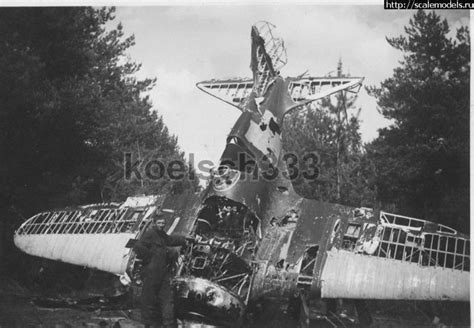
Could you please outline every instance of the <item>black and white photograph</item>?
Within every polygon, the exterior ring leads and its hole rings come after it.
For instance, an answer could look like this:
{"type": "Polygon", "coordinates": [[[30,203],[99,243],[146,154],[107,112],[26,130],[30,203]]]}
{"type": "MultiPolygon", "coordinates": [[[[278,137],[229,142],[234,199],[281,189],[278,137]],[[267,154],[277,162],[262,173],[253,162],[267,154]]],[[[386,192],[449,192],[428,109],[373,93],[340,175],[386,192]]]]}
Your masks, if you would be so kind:
{"type": "Polygon", "coordinates": [[[466,0],[410,0],[278,2],[229,1],[215,2],[18,3],[5,1],[0,10],[0,327],[218,328],[401,327],[470,327],[470,183],[470,97],[471,85],[470,2],[466,0]]]}

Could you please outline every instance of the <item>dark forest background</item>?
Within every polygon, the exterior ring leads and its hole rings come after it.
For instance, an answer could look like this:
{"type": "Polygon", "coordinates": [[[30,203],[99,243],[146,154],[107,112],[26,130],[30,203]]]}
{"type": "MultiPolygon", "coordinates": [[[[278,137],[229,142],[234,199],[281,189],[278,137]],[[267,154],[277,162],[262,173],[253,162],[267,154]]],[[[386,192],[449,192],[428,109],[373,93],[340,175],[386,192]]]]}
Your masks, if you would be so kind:
{"type": "Polygon", "coordinates": [[[134,173],[129,181],[124,180],[124,153],[132,153],[131,165],[139,159],[146,161],[157,159],[166,164],[175,159],[185,162],[183,152],[179,149],[177,137],[170,134],[161,117],[154,110],[146,94],[155,84],[155,79],[138,80],[134,75],[141,67],[127,57],[127,50],[134,45],[134,36],[126,36],[120,23],[113,29],[105,29],[106,23],[114,20],[114,8],[95,9],[90,7],[38,8],[0,8],[0,118],[0,250],[1,270],[17,272],[20,278],[29,263],[23,267],[22,259],[12,242],[13,231],[27,218],[42,210],[81,204],[120,201],[131,195],[177,192],[197,188],[197,183],[184,179],[172,182],[167,175],[157,180],[144,179],[139,181],[134,173]]]}
{"type": "MultiPolygon", "coordinates": [[[[131,152],[145,159],[160,159],[163,163],[177,158],[184,162],[184,153],[179,149],[177,137],[169,133],[162,119],[156,112],[146,94],[155,84],[155,79],[138,80],[134,75],[141,67],[126,56],[127,50],[134,45],[134,37],[126,35],[120,23],[113,29],[106,29],[114,19],[114,9],[85,7],[43,8],[0,8],[0,165],[0,271],[21,279],[29,264],[12,243],[13,232],[25,219],[42,210],[73,205],[124,200],[128,195],[140,194],[175,193],[197,189],[197,181],[161,179],[157,181],[123,181],[124,152],[131,152]]],[[[459,28],[454,39],[448,37],[449,27],[447,22],[434,12],[417,11],[399,37],[387,37],[388,44],[403,53],[403,60],[379,86],[367,86],[368,92],[377,99],[380,112],[394,124],[379,131],[379,136],[368,144],[363,144],[360,136],[358,116],[355,99],[343,94],[324,101],[303,112],[293,114],[285,121],[285,148],[320,153],[321,177],[315,181],[295,181],[297,191],[308,197],[356,206],[367,206],[438,222],[469,234],[469,126],[470,40],[468,27],[459,28]]],[[[339,76],[345,76],[341,62],[337,71],[339,76]]]]}

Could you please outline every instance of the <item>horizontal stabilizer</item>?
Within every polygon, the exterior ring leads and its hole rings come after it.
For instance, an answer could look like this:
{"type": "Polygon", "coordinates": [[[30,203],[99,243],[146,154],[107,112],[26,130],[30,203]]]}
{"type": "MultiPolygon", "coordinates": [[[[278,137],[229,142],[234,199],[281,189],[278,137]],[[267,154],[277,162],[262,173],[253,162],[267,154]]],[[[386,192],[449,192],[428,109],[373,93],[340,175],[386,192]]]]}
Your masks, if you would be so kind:
{"type": "MultiPolygon", "coordinates": [[[[286,79],[289,81],[288,91],[291,97],[296,104],[293,108],[304,105],[309,103],[326,97],[337,92],[344,91],[357,93],[362,85],[363,78],[355,77],[336,78],[326,77],[316,77],[290,78],[286,79]]],[[[241,79],[214,80],[204,81],[197,83],[197,87],[201,90],[243,111],[245,102],[253,90],[253,80],[250,78],[243,78],[241,79]]]]}
{"type": "Polygon", "coordinates": [[[289,78],[289,92],[293,101],[297,104],[293,108],[305,105],[317,100],[322,99],[338,92],[345,91],[354,93],[358,93],[363,81],[363,78],[357,77],[305,77],[301,78],[289,78]]]}
{"type": "Polygon", "coordinates": [[[213,80],[200,82],[195,85],[204,92],[209,94],[229,104],[238,108],[243,111],[245,101],[249,96],[252,91],[253,87],[253,80],[250,78],[245,78],[241,79],[213,80]]]}

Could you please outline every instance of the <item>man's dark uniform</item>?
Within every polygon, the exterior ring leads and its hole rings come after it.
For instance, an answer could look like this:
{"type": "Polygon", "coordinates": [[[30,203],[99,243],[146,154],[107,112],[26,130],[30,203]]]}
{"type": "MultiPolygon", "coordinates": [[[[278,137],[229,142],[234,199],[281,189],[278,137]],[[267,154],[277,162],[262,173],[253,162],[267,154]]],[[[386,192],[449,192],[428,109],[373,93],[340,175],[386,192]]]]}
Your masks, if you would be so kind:
{"type": "Polygon", "coordinates": [[[174,313],[174,299],[171,284],[171,280],[173,275],[172,270],[175,259],[173,256],[174,251],[166,246],[180,246],[185,244],[186,240],[183,236],[168,236],[165,231],[161,230],[153,224],[144,233],[134,246],[134,250],[139,258],[142,259],[146,266],[144,270],[144,280],[141,299],[142,305],[142,320],[147,325],[153,325],[162,321],[163,327],[176,327],[176,321],[174,313]]]}

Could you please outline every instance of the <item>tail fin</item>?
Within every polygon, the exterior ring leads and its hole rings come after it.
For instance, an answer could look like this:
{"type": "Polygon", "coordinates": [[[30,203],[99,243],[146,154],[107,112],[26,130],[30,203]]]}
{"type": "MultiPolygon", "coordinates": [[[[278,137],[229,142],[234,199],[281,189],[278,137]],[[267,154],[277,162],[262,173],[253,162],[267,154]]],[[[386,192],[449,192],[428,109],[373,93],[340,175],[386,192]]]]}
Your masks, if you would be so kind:
{"type": "Polygon", "coordinates": [[[259,22],[251,27],[251,38],[252,42],[251,49],[251,62],[250,67],[253,74],[253,86],[256,97],[262,97],[265,91],[270,82],[279,74],[279,70],[287,63],[286,54],[286,49],[283,40],[280,38],[276,38],[273,34],[273,29],[275,26],[267,22],[259,22]]]}
{"type": "Polygon", "coordinates": [[[282,39],[274,36],[273,30],[275,26],[267,22],[259,22],[251,27],[251,61],[250,65],[253,75],[253,79],[245,78],[204,81],[197,83],[197,87],[201,90],[243,111],[254,109],[255,103],[254,98],[263,96],[269,84],[279,75],[279,71],[287,62],[286,48],[282,39]]]}

